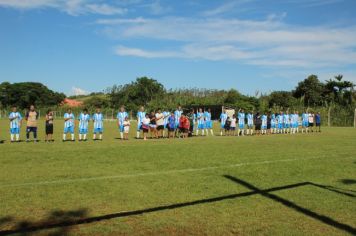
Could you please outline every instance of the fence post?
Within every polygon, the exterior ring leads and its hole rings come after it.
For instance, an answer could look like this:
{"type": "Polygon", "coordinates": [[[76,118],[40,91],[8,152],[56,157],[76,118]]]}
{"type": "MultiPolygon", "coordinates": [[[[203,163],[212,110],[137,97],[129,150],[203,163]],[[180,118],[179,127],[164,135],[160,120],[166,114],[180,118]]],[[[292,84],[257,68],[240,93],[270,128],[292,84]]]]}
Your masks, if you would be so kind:
{"type": "Polygon", "coordinates": [[[328,112],[328,127],[331,127],[331,107],[329,107],[328,112]]]}

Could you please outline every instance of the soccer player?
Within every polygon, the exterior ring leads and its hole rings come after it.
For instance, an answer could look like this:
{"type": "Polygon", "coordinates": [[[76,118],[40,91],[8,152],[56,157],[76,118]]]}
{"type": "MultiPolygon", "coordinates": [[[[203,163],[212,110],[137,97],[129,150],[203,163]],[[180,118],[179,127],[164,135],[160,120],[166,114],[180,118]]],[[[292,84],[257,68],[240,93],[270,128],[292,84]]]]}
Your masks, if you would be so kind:
{"type": "Polygon", "coordinates": [[[189,120],[188,117],[185,116],[184,113],[182,113],[180,118],[179,119],[179,125],[180,131],[182,134],[182,138],[187,138],[188,136],[189,130],[191,125],[189,120]]]}
{"type": "Polygon", "coordinates": [[[273,112],[271,115],[271,134],[276,134],[277,132],[277,127],[276,116],[273,112]]]}
{"type": "Polygon", "coordinates": [[[37,142],[38,142],[37,137],[37,130],[39,114],[35,109],[34,105],[32,105],[31,104],[30,109],[26,114],[25,118],[27,122],[26,133],[26,142],[29,142],[30,133],[32,132],[33,133],[34,141],[37,142]]]}
{"type": "Polygon", "coordinates": [[[174,112],[172,112],[170,116],[168,118],[167,129],[168,127],[168,138],[174,138],[175,134],[174,136],[175,128],[175,121],[174,112]]]}
{"type": "Polygon", "coordinates": [[[240,135],[240,131],[241,133],[241,135],[244,136],[245,119],[245,113],[243,109],[240,109],[238,112],[238,122],[239,126],[237,134],[238,134],[239,137],[240,135]]]}
{"type": "Polygon", "coordinates": [[[314,126],[314,113],[310,112],[308,115],[308,125],[310,128],[311,132],[314,132],[313,128],[314,126]]]}
{"type": "Polygon", "coordinates": [[[74,136],[74,135],[75,117],[70,108],[69,110],[68,108],[67,113],[64,114],[64,126],[63,141],[66,141],[66,136],[69,132],[71,135],[71,141],[75,141],[74,136]]]}
{"type": "Polygon", "coordinates": [[[130,127],[130,121],[128,117],[129,116],[126,116],[124,122],[123,121],[124,133],[124,140],[128,140],[129,133],[130,127]]]}
{"type": "Polygon", "coordinates": [[[142,121],[145,117],[146,116],[146,112],[144,110],[144,106],[140,106],[139,111],[138,111],[136,116],[137,118],[137,127],[136,138],[139,139],[140,137],[140,132],[142,129],[142,121]]]}
{"type": "Polygon", "coordinates": [[[15,142],[13,141],[19,142],[20,140],[20,130],[22,121],[22,117],[20,113],[17,111],[17,107],[15,105],[12,109],[12,111],[9,115],[10,125],[10,134],[11,142],[15,142]]]}
{"type": "Polygon", "coordinates": [[[197,118],[197,123],[196,136],[200,135],[199,134],[199,131],[201,131],[201,135],[204,136],[205,123],[205,119],[204,114],[202,108],[199,108],[196,116],[197,118]]]}
{"type": "Polygon", "coordinates": [[[261,134],[267,134],[267,115],[264,113],[261,117],[262,124],[261,127],[261,134]]]}
{"type": "Polygon", "coordinates": [[[316,129],[319,129],[315,131],[317,132],[321,132],[321,119],[320,112],[316,112],[318,113],[315,115],[316,127],[316,129]]]}
{"type": "Polygon", "coordinates": [[[149,128],[150,122],[149,114],[146,113],[144,118],[142,119],[141,123],[141,127],[143,132],[143,136],[144,140],[147,140],[147,136],[150,126],[149,128]]]}
{"type": "Polygon", "coordinates": [[[209,132],[208,131],[210,130],[212,136],[214,136],[213,129],[212,117],[211,113],[211,109],[210,108],[204,112],[205,122],[206,134],[208,135],[209,132]]]}
{"type": "Polygon", "coordinates": [[[254,117],[254,116],[252,112],[249,112],[247,115],[247,132],[246,132],[248,136],[249,134],[253,135],[253,129],[254,121],[253,123],[254,117]]]}
{"type": "Polygon", "coordinates": [[[234,113],[231,119],[230,130],[230,135],[235,136],[236,134],[236,127],[237,119],[235,114],[234,113]]]}
{"type": "Polygon", "coordinates": [[[168,125],[168,120],[171,114],[169,111],[163,111],[162,113],[164,116],[164,126],[163,133],[163,137],[167,137],[166,132],[166,128],[168,131],[169,134],[168,125]]]}
{"type": "Polygon", "coordinates": [[[53,132],[54,126],[53,122],[54,118],[53,113],[51,110],[48,110],[46,114],[45,121],[45,131],[46,135],[45,138],[45,142],[53,142],[53,132]]]}
{"type": "Polygon", "coordinates": [[[176,135],[177,135],[179,131],[178,129],[179,125],[179,121],[180,117],[181,116],[183,112],[181,106],[179,105],[177,109],[174,113],[175,119],[176,119],[175,122],[176,135]]]}
{"type": "Polygon", "coordinates": [[[277,131],[278,135],[280,133],[283,133],[284,123],[284,114],[281,110],[279,114],[277,117],[276,116],[278,128],[277,131]]]}
{"type": "Polygon", "coordinates": [[[220,136],[224,135],[223,134],[223,130],[225,130],[225,124],[228,116],[227,115],[225,108],[224,107],[220,116],[221,129],[220,130],[220,136]]]}
{"type": "Polygon", "coordinates": [[[161,109],[158,109],[156,114],[155,114],[157,129],[157,133],[159,134],[157,134],[159,138],[163,138],[164,122],[164,118],[165,118],[162,112],[161,113],[161,109]]]}
{"type": "Polygon", "coordinates": [[[89,127],[90,116],[87,109],[84,109],[82,113],[80,114],[78,119],[79,121],[79,141],[87,141],[88,125],[89,127]]]}
{"type": "Polygon", "coordinates": [[[288,132],[289,134],[290,122],[290,116],[288,111],[286,111],[286,113],[284,115],[283,121],[284,119],[283,133],[287,134],[288,132]]]}
{"type": "Polygon", "coordinates": [[[124,138],[124,122],[127,117],[128,117],[128,113],[125,110],[124,106],[122,106],[121,105],[120,110],[117,115],[118,125],[120,133],[120,137],[122,141],[124,138]]]}
{"type": "Polygon", "coordinates": [[[93,139],[94,141],[97,140],[97,139],[96,135],[99,134],[99,140],[102,140],[103,130],[103,115],[100,108],[96,108],[96,112],[93,114],[92,119],[94,123],[93,135],[93,139]]]}
{"type": "Polygon", "coordinates": [[[302,133],[304,133],[304,130],[307,134],[309,132],[308,127],[308,123],[309,125],[308,121],[309,115],[307,109],[302,115],[302,133]]]}

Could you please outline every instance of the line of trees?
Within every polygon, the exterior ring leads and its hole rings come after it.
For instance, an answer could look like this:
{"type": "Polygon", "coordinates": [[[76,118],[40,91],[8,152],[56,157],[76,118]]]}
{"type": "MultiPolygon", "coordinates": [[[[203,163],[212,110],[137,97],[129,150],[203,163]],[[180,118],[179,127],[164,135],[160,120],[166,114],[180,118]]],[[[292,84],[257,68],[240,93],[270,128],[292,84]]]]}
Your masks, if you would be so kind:
{"type": "MultiPolygon", "coordinates": [[[[333,108],[346,116],[352,116],[355,108],[356,94],[353,83],[344,79],[342,75],[338,75],[331,79],[323,81],[320,81],[316,75],[311,75],[297,84],[294,90],[290,91],[275,91],[269,94],[264,94],[258,93],[254,96],[246,96],[234,89],[224,90],[194,88],[184,89],[166,89],[159,81],[146,77],[141,77],[128,84],[120,85],[115,85],[101,92],[97,92],[86,96],[78,96],[69,98],[81,99],[84,103],[84,106],[90,109],[99,106],[105,109],[116,109],[122,105],[125,105],[127,110],[132,111],[136,111],[139,106],[143,105],[149,110],[159,107],[163,109],[173,110],[179,104],[185,107],[193,107],[202,106],[202,107],[223,105],[243,109],[263,112],[268,111],[277,112],[281,109],[297,109],[300,111],[306,108],[311,108],[316,110],[333,108]]],[[[59,105],[66,96],[62,93],[58,93],[51,90],[41,83],[23,82],[25,83],[12,83],[4,82],[0,84],[0,108],[7,108],[15,104],[20,108],[25,108],[34,103],[38,107],[51,107],[57,109],[62,109],[59,105]]]]}

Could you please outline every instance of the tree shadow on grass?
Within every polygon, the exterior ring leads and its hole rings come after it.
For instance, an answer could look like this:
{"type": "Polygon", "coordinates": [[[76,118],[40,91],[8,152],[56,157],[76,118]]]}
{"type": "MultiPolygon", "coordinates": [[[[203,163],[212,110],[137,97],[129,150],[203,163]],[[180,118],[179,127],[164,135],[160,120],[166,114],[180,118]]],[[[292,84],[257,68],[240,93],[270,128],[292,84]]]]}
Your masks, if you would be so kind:
{"type": "Polygon", "coordinates": [[[340,182],[342,182],[344,184],[349,185],[356,184],[356,180],[354,179],[341,179],[340,182]]]}
{"type": "Polygon", "coordinates": [[[260,195],[279,203],[287,207],[323,223],[348,233],[356,234],[356,229],[349,225],[337,221],[327,216],[319,214],[280,197],[272,193],[277,191],[297,188],[304,186],[312,186],[322,188],[329,191],[349,197],[356,197],[355,195],[339,190],[335,191],[331,186],[326,186],[309,182],[304,182],[265,189],[260,189],[245,181],[226,174],[224,177],[234,182],[247,188],[252,191],[215,197],[180,203],[165,205],[125,212],[120,212],[104,215],[91,217],[87,217],[87,210],[83,209],[75,211],[53,211],[46,220],[35,222],[29,222],[27,221],[19,222],[14,229],[0,231],[0,235],[10,235],[12,234],[29,235],[38,231],[43,230],[55,229],[57,230],[50,235],[67,235],[72,226],[97,222],[108,220],[140,215],[149,213],[175,209],[197,205],[212,203],[256,195],[260,195]]]}
{"type": "MultiPolygon", "coordinates": [[[[69,211],[55,210],[50,213],[45,219],[38,221],[27,221],[29,220],[18,221],[13,229],[0,231],[0,235],[6,235],[15,234],[23,236],[37,235],[38,231],[43,230],[54,229],[46,234],[52,236],[57,236],[68,235],[71,229],[71,228],[76,225],[71,223],[79,219],[82,219],[88,216],[86,209],[78,209],[80,210],[69,211]]],[[[5,217],[0,219],[0,227],[1,225],[1,219],[4,223],[8,223],[15,220],[10,217],[5,217]]]]}

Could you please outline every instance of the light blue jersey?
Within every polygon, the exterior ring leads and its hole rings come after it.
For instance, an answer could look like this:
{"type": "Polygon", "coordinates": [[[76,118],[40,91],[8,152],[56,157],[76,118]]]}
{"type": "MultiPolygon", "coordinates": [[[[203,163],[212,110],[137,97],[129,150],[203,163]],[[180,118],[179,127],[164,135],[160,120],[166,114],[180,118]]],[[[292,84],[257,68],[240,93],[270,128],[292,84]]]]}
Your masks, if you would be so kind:
{"type": "Polygon", "coordinates": [[[147,112],[142,111],[138,111],[136,117],[137,115],[137,131],[140,131],[142,126],[142,122],[145,117],[146,113],[147,112]]]}
{"type": "Polygon", "coordinates": [[[96,113],[94,114],[93,114],[92,118],[94,122],[94,130],[99,129],[103,129],[103,114],[101,113],[96,113]]]}
{"type": "Polygon", "coordinates": [[[20,132],[20,125],[22,118],[21,114],[18,112],[12,112],[9,114],[10,124],[10,133],[13,134],[19,134],[20,132]]]}
{"type": "Polygon", "coordinates": [[[239,129],[244,129],[245,123],[245,113],[239,112],[238,115],[238,119],[239,129]]]}
{"type": "Polygon", "coordinates": [[[9,114],[10,124],[10,129],[19,129],[20,127],[20,123],[22,119],[22,117],[20,113],[18,112],[12,112],[9,114]]]}
{"type": "Polygon", "coordinates": [[[205,129],[205,117],[203,112],[198,112],[197,115],[197,121],[198,129],[205,129]]]}
{"type": "Polygon", "coordinates": [[[175,120],[175,125],[176,127],[174,128],[178,128],[179,126],[179,120],[183,112],[182,110],[177,110],[174,112],[175,120]]]}
{"type": "Polygon", "coordinates": [[[261,128],[263,129],[267,129],[267,116],[266,115],[262,115],[261,118],[262,123],[261,128]]]}
{"type": "Polygon", "coordinates": [[[226,113],[221,113],[220,118],[221,124],[221,128],[224,129],[225,128],[225,124],[228,116],[226,113]]]}
{"type": "Polygon", "coordinates": [[[207,129],[212,129],[213,125],[212,126],[211,113],[207,111],[205,113],[204,111],[205,125],[207,129]]]}
{"type": "Polygon", "coordinates": [[[117,117],[118,120],[120,125],[119,126],[120,132],[123,132],[124,131],[124,127],[123,123],[124,123],[126,117],[128,117],[128,113],[124,111],[125,112],[118,112],[117,117]]]}
{"type": "Polygon", "coordinates": [[[64,116],[65,119],[69,119],[68,120],[64,122],[64,134],[69,133],[73,134],[74,132],[74,128],[75,122],[74,124],[75,117],[73,113],[65,113],[64,116]]]}
{"type": "Polygon", "coordinates": [[[272,114],[271,117],[271,128],[276,128],[276,119],[275,114],[272,114]]]}
{"type": "Polygon", "coordinates": [[[164,116],[164,128],[167,128],[168,121],[169,115],[170,117],[170,112],[166,111],[162,111],[164,112],[162,113],[164,116]]]}
{"type": "Polygon", "coordinates": [[[290,115],[288,114],[284,114],[283,120],[284,122],[284,128],[289,128],[290,126],[290,115]]]}
{"type": "Polygon", "coordinates": [[[81,113],[78,118],[79,122],[79,133],[82,134],[86,134],[88,133],[88,129],[90,117],[90,115],[88,114],[81,113]]]}
{"type": "Polygon", "coordinates": [[[308,113],[303,113],[302,116],[302,126],[304,127],[308,127],[309,125],[308,121],[309,115],[308,113]]]}
{"type": "Polygon", "coordinates": [[[253,125],[253,121],[254,115],[250,113],[248,114],[247,115],[247,123],[249,127],[252,127],[253,125]]]}

